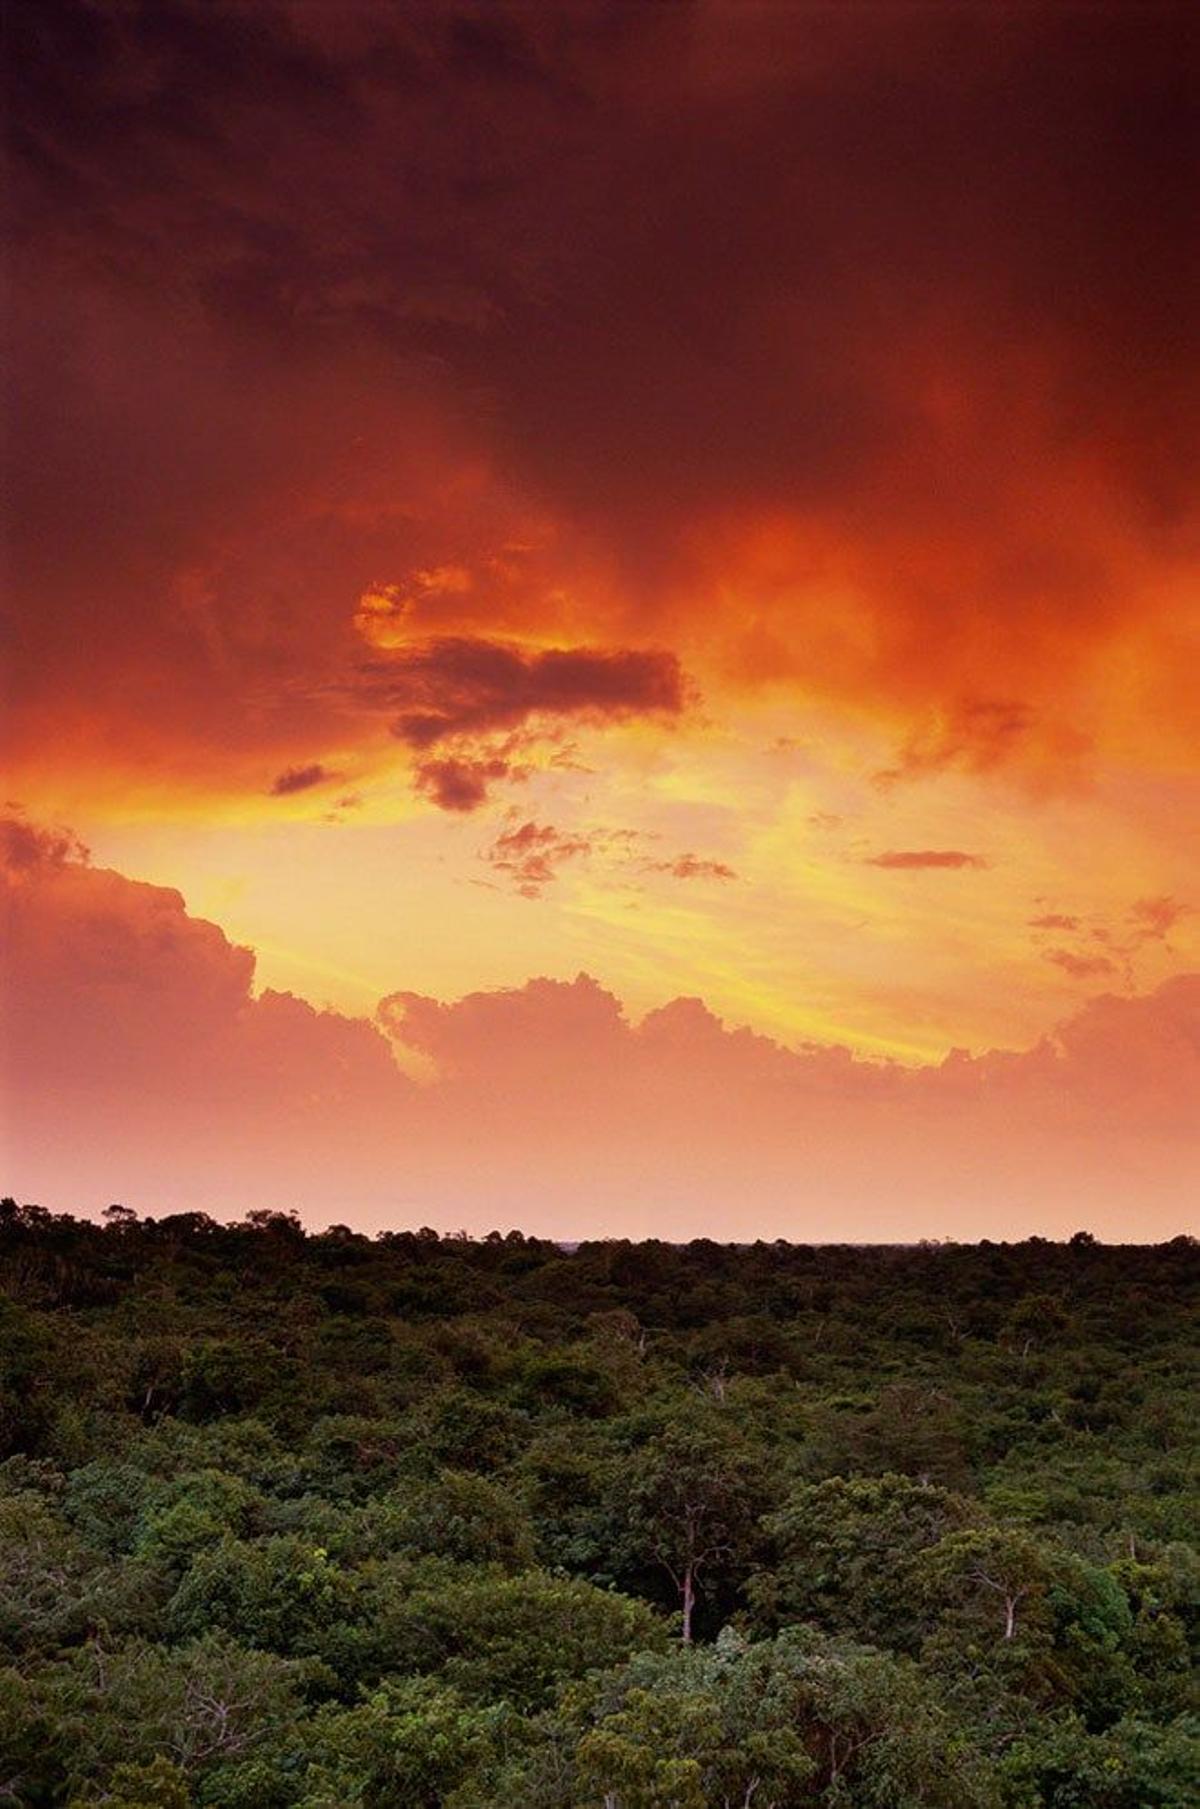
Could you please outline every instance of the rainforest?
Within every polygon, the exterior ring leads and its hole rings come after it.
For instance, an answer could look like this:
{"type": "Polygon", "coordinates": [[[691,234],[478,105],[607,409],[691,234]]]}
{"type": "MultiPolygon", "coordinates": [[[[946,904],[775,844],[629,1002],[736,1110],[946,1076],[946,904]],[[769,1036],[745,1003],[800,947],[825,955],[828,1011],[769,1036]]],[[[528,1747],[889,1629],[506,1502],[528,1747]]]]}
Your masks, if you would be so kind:
{"type": "Polygon", "coordinates": [[[0,1213],[0,1800],[39,1809],[729,1809],[1186,1809],[1200,1762],[1194,1663],[1200,1604],[1194,1425],[1196,1240],[1108,1248],[1084,1230],[1067,1241],[862,1247],[605,1241],[568,1246],[510,1234],[307,1232],[292,1215],[256,1211],[229,1225],[195,1212],[153,1219],[114,1204],[97,1223],[8,1200],[0,1213]]]}

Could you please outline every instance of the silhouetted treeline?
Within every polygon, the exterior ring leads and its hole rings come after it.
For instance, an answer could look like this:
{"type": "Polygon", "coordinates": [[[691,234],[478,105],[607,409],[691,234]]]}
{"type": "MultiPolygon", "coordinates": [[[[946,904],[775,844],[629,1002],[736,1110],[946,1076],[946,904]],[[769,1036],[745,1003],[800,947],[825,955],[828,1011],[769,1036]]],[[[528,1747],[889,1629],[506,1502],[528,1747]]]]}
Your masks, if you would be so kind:
{"type": "Polygon", "coordinates": [[[1094,1240],[902,1247],[589,1243],[570,1249],[515,1233],[472,1240],[430,1232],[306,1234],[292,1217],[257,1212],[232,1227],[194,1213],[153,1220],[114,1206],[101,1225],[3,1201],[0,1225],[0,1798],[34,1806],[102,1802],[120,1809],[435,1809],[789,1809],[790,1805],[1028,1809],[1184,1809],[1200,1759],[1194,1683],[1200,1604],[1194,1425],[1196,1241],[1106,1248],[1094,1240]]]}

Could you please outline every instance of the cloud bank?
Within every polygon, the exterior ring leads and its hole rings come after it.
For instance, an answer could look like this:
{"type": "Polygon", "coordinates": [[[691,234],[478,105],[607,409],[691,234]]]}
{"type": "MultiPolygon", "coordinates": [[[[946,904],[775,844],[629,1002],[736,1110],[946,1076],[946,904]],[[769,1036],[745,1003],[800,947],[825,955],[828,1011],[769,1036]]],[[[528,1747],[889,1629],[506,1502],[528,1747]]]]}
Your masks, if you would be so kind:
{"type": "Polygon", "coordinates": [[[318,1009],[283,992],[253,993],[254,955],[188,913],[178,893],[91,867],[73,840],[14,819],[3,832],[3,931],[12,964],[3,1025],[6,1189],[55,1208],[96,1209],[116,1198],[150,1213],[192,1207],[233,1215],[251,1206],[297,1207],[316,1224],[336,1216],[366,1227],[430,1222],[447,1229],[519,1226],[551,1235],[830,1239],[1062,1235],[1084,1224],[1103,1236],[1154,1239],[1194,1228],[1200,1173],[1200,975],[1181,975],[1142,997],[1097,996],[1030,1049],[953,1055],[922,1070],[857,1059],[837,1046],[788,1046],[722,1023],[699,999],[677,999],[633,1024],[613,995],[585,974],[442,1002],[402,990],[383,999],[374,1023],[318,1009]]]}

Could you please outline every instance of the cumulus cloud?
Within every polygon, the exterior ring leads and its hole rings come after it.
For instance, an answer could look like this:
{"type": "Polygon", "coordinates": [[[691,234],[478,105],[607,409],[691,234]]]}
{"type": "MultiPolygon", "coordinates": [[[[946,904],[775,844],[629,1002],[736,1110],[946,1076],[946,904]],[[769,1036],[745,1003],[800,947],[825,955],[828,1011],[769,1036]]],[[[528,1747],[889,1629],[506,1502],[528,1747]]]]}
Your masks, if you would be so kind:
{"type": "Polygon", "coordinates": [[[253,993],[254,955],[188,913],[179,894],[84,864],[69,841],[18,825],[1,836],[0,924],[11,969],[3,1029],[6,1187],[50,1206],[80,1209],[122,1197],[142,1211],[191,1206],[238,1214],[248,1205],[295,1206],[322,1223],[334,1215],[368,1225],[426,1222],[486,1229],[499,1221],[554,1235],[746,1235],[828,1238],[1064,1234],[1084,1216],[1101,1235],[1128,1235],[1135,1202],[1139,1238],[1186,1230],[1200,1175],[1195,1109],[1200,1093],[1200,975],[1182,975],[1144,996],[1094,998],[1031,1049],[953,1055],[940,1065],[912,1070],[825,1045],[792,1045],[723,1023],[700,999],[677,999],[636,1023],[595,978],[543,979],[446,1003],[404,990],[385,998],[373,1023],[322,1010],[284,993],[253,993]]]}
{"type": "Polygon", "coordinates": [[[30,872],[39,869],[60,868],[69,860],[84,864],[90,860],[90,852],[70,831],[53,829],[27,821],[22,815],[0,819],[0,863],[11,873],[30,872]]]}
{"type": "Polygon", "coordinates": [[[237,1187],[239,1163],[249,1181],[277,1160],[281,1177],[301,1179],[308,1164],[332,1186],[341,1160],[361,1168],[354,1142],[367,1131],[376,1140],[408,1086],[377,1028],[277,992],[253,993],[254,954],[228,940],[218,926],[190,916],[179,893],[85,864],[65,838],[32,832],[20,821],[0,835],[0,912],[6,967],[0,1049],[8,1160],[17,1177],[57,1161],[74,1163],[80,1188],[102,1171],[201,1197],[209,1172],[217,1188],[237,1187]]]}

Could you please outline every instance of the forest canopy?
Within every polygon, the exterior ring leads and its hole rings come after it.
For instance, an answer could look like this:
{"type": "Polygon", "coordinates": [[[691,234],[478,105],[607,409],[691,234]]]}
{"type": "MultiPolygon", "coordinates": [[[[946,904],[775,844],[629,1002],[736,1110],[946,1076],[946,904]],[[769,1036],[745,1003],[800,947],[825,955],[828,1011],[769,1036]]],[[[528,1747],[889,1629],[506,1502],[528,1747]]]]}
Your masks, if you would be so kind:
{"type": "Polygon", "coordinates": [[[501,1809],[847,1809],[1186,1809],[1200,1768],[1195,1659],[1200,1617],[1193,1334],[1200,1252],[1195,1240],[1108,1248],[1093,1239],[884,1247],[596,1242],[569,1248],[508,1232],[476,1240],[421,1230],[364,1236],[340,1225],[314,1236],[288,1215],[255,1212],[232,1226],[193,1212],[153,1220],[116,1205],[97,1223],[0,1202],[0,1799],[37,1809],[501,1809]]]}

